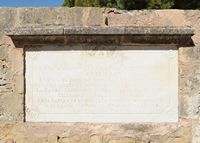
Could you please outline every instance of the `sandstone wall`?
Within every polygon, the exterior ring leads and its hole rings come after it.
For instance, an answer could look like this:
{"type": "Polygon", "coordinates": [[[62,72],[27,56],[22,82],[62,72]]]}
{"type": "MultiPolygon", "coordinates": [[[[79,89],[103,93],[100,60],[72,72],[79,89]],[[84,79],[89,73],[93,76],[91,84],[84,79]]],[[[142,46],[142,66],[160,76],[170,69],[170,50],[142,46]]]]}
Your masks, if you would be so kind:
{"type": "Polygon", "coordinates": [[[25,143],[111,143],[200,143],[200,125],[199,121],[200,107],[200,11],[196,10],[158,10],[122,11],[114,9],[96,8],[11,8],[0,8],[0,95],[0,143],[8,142],[25,143]],[[195,29],[195,34],[192,38],[194,43],[194,47],[183,47],[179,48],[179,109],[180,111],[179,116],[180,120],[179,123],[173,123],[169,124],[165,123],[153,124],[148,123],[144,124],[139,123],[135,124],[105,124],[83,123],[28,123],[24,122],[24,84],[23,75],[24,61],[23,49],[19,47],[16,48],[11,38],[5,34],[8,29],[26,27],[39,28],[37,27],[54,28],[62,27],[65,26],[102,26],[100,27],[112,26],[187,26],[195,29]]]}

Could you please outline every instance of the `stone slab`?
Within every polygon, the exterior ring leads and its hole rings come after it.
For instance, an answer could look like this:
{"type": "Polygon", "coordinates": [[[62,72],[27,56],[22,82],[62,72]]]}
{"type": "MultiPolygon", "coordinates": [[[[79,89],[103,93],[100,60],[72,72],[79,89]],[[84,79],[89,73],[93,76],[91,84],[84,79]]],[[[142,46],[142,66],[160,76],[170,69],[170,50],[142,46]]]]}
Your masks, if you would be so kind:
{"type": "Polygon", "coordinates": [[[26,51],[26,121],[43,122],[50,121],[73,122],[176,122],[178,118],[178,59],[177,50],[169,48],[154,50],[149,47],[143,48],[140,50],[125,50],[121,49],[117,50],[102,50],[96,51],[74,50],[52,50],[52,48],[43,48],[42,50],[28,49],[26,51]]]}
{"type": "Polygon", "coordinates": [[[171,27],[157,27],[129,26],[108,26],[104,27],[96,26],[83,27],[77,26],[71,26],[65,27],[61,26],[47,27],[49,26],[33,27],[28,26],[24,27],[20,27],[16,27],[11,29],[6,29],[6,35],[14,35],[18,36],[23,35],[78,35],[127,35],[164,35],[168,36],[169,35],[174,36],[172,35],[177,35],[182,36],[180,35],[186,36],[186,35],[190,37],[190,36],[194,35],[194,31],[192,28],[186,27],[175,27],[177,26],[171,27]]]}

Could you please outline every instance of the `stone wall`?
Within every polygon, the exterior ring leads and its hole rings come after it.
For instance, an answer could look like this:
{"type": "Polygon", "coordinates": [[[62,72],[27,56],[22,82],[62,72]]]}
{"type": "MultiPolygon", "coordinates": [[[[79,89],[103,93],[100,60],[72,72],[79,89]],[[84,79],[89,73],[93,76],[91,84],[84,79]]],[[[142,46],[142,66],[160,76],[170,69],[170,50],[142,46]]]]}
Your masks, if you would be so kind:
{"type": "Polygon", "coordinates": [[[200,143],[200,125],[199,121],[200,107],[200,11],[196,10],[154,10],[132,11],[122,11],[114,9],[96,8],[13,8],[0,8],[0,95],[0,143],[15,143],[89,143],[200,143]],[[81,26],[85,27],[92,26],[108,27],[117,26],[150,26],[154,27],[159,26],[186,26],[194,28],[195,34],[192,38],[194,43],[194,47],[179,47],[179,123],[164,123],[154,124],[150,123],[120,124],[80,123],[28,123],[24,122],[24,112],[25,108],[24,103],[24,80],[23,76],[24,62],[23,48],[17,47],[9,36],[6,36],[6,31],[24,27],[39,28],[43,27],[52,29],[66,26],[81,26]]]}

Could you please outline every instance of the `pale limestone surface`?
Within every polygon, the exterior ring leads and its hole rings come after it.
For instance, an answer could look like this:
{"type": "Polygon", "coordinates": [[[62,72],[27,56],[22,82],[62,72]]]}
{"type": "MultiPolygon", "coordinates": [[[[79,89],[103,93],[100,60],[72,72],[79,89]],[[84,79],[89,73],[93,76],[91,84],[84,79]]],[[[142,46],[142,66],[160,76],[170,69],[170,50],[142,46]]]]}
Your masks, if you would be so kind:
{"type": "Polygon", "coordinates": [[[0,142],[4,142],[9,139],[17,143],[56,143],[67,142],[79,143],[84,142],[107,143],[111,142],[120,143],[199,143],[200,139],[200,127],[199,118],[200,94],[199,90],[200,84],[200,55],[200,51],[198,46],[200,45],[200,24],[199,20],[200,14],[199,10],[160,10],[122,11],[114,9],[96,8],[24,8],[0,8],[0,34],[2,35],[0,39],[0,96],[0,142]],[[45,123],[44,124],[38,123],[34,124],[30,123],[22,123],[24,118],[24,77],[23,72],[24,66],[23,62],[24,56],[21,47],[16,48],[16,44],[14,44],[10,37],[5,36],[6,29],[15,29],[19,27],[23,27],[29,26],[33,28],[38,27],[50,28],[51,29],[66,26],[99,26],[103,27],[110,26],[165,26],[187,26],[195,29],[195,34],[192,38],[195,45],[192,47],[183,47],[179,48],[179,122],[174,124],[119,124],[109,124],[69,123],[65,124],[45,123]]]}
{"type": "MultiPolygon", "coordinates": [[[[67,50],[67,47],[63,50],[58,51],[54,48],[43,47],[43,51],[31,49],[26,51],[25,55],[26,65],[25,73],[26,83],[26,121],[43,122],[47,121],[76,122],[126,122],[178,122],[178,53],[175,47],[128,47],[122,46],[113,51],[99,50],[67,50]]],[[[73,49],[73,47],[68,48],[73,49]]],[[[108,48],[113,49],[112,47],[108,48]]]]}

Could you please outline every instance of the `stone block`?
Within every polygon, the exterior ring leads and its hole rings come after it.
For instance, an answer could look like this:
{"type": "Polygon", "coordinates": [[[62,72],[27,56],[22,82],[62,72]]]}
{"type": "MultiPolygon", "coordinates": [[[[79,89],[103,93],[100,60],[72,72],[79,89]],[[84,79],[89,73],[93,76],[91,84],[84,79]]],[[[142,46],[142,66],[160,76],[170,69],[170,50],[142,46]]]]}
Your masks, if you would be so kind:
{"type": "Polygon", "coordinates": [[[133,10],[135,11],[127,11],[113,10],[109,10],[109,8],[106,12],[107,22],[108,20],[108,26],[150,26],[183,26],[187,25],[184,23],[186,22],[184,12],[183,10],[155,10],[151,11],[147,10],[139,11],[133,10]]]}
{"type": "Polygon", "coordinates": [[[88,136],[81,135],[83,136],[79,136],[67,137],[60,138],[58,141],[58,143],[89,143],[90,141],[90,137],[88,136]]]}
{"type": "Polygon", "coordinates": [[[1,20],[0,25],[0,34],[1,36],[4,35],[6,29],[10,29],[14,27],[17,22],[18,22],[17,18],[16,14],[17,16],[17,9],[9,8],[0,8],[0,22],[1,20]]]}
{"type": "Polygon", "coordinates": [[[20,8],[19,10],[18,8],[19,18],[19,22],[18,27],[27,26],[37,27],[46,26],[64,26],[62,25],[69,26],[81,26],[82,24],[82,14],[83,8],[20,8]]]}
{"type": "Polygon", "coordinates": [[[200,45],[200,27],[199,29],[200,25],[200,17],[199,19],[200,15],[200,11],[198,10],[189,10],[185,11],[185,17],[187,22],[186,24],[191,27],[193,27],[194,30],[195,28],[195,34],[192,38],[195,45],[198,46],[200,45]]]}
{"type": "Polygon", "coordinates": [[[11,139],[7,139],[6,142],[7,143],[16,143],[11,139]]]}
{"type": "Polygon", "coordinates": [[[82,22],[87,24],[84,26],[105,26],[105,20],[103,14],[104,9],[103,8],[99,9],[101,8],[89,8],[89,11],[88,9],[84,9],[83,17],[82,18],[84,22],[82,22]]]}
{"type": "Polygon", "coordinates": [[[102,136],[96,135],[92,135],[90,138],[90,142],[88,143],[103,143],[102,136]]]}
{"type": "Polygon", "coordinates": [[[128,137],[122,137],[118,139],[111,139],[107,142],[110,143],[145,143],[145,142],[139,139],[128,137]]]}

